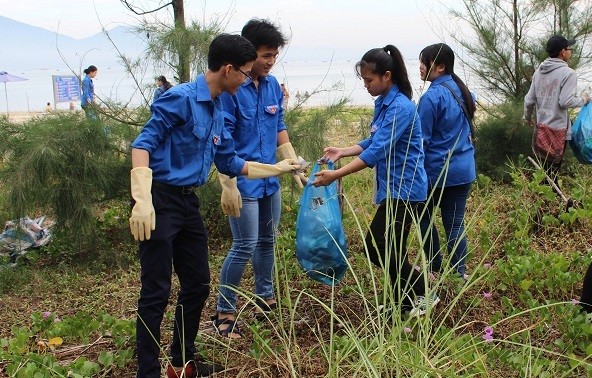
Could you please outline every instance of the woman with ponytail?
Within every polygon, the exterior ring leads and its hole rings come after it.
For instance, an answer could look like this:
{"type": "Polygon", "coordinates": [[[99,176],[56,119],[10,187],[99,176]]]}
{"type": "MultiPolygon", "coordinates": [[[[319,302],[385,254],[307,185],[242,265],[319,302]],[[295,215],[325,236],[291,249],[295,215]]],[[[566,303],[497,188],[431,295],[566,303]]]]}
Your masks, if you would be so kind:
{"type": "Polygon", "coordinates": [[[375,191],[373,201],[378,206],[365,240],[369,260],[375,265],[387,269],[397,307],[402,311],[411,310],[410,316],[422,315],[430,308],[436,305],[439,299],[435,294],[426,295],[425,281],[408,261],[406,245],[409,232],[418,207],[427,199],[427,177],[424,169],[421,128],[412,98],[412,90],[402,55],[394,45],[388,45],[383,48],[375,48],[368,51],[356,65],[356,73],[362,79],[369,94],[376,97],[373,119],[370,125],[370,136],[355,145],[343,148],[325,147],[323,159],[335,162],[343,157],[356,156],[351,162],[336,170],[323,170],[315,175],[314,186],[327,185],[340,178],[368,167],[374,169],[375,191]]]}
{"type": "Polygon", "coordinates": [[[84,71],[85,76],[82,80],[82,91],[81,106],[85,112],[87,119],[94,120],[98,118],[95,101],[94,85],[93,80],[96,76],[98,71],[97,66],[91,65],[86,69],[84,71]]]}
{"type": "Polygon", "coordinates": [[[441,43],[425,47],[420,55],[420,75],[422,80],[431,82],[429,89],[422,95],[419,102],[418,111],[421,123],[425,156],[425,166],[429,183],[427,204],[421,223],[422,233],[426,239],[424,246],[424,251],[428,259],[432,272],[438,273],[443,270],[438,232],[434,224],[434,207],[439,206],[447,240],[447,250],[450,256],[450,265],[461,278],[467,279],[465,263],[468,251],[464,222],[466,204],[471,185],[476,177],[473,140],[472,123],[476,107],[475,102],[469,90],[462,80],[454,72],[454,53],[448,45],[441,43]]]}

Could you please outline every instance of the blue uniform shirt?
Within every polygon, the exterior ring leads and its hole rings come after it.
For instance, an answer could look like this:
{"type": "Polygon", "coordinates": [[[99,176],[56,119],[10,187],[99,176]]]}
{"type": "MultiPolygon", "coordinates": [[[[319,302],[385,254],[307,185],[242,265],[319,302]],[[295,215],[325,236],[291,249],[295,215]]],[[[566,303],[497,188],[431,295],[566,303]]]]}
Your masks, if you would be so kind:
{"type": "MultiPolygon", "coordinates": [[[[232,137],[237,155],[244,160],[270,164],[276,163],[277,138],[278,132],[285,130],[284,115],[282,107],[283,95],[280,85],[274,76],[259,77],[258,89],[249,78],[240,88],[235,96],[224,92],[221,96],[224,110],[225,126],[232,137]]],[[[238,177],[237,184],[242,196],[246,197],[259,198],[273,194],[280,188],[279,179],[275,177],[260,179],[248,179],[244,177],[238,177]]]]}
{"type": "Polygon", "coordinates": [[[462,96],[460,89],[453,79],[451,75],[446,74],[435,79],[419,100],[418,112],[421,119],[425,157],[425,168],[428,175],[430,186],[443,187],[467,184],[475,180],[476,173],[473,144],[470,139],[470,124],[462,109],[449,89],[440,84],[445,82],[454,89],[461,100],[462,96]]]}
{"type": "Polygon", "coordinates": [[[152,115],[137,138],[132,144],[132,147],[148,151],[150,156],[149,166],[153,172],[153,180],[175,186],[202,186],[207,180],[211,165],[214,161],[219,171],[230,176],[237,176],[246,162],[237,157],[229,133],[225,131],[220,99],[212,99],[203,73],[194,82],[178,85],[165,92],[152,106],[152,115]]]}
{"type": "Polygon", "coordinates": [[[81,106],[83,107],[87,105],[88,103],[92,103],[94,99],[94,84],[90,76],[87,75],[83,78],[82,83],[82,91],[81,106]]]}
{"type": "Polygon", "coordinates": [[[423,163],[424,159],[420,122],[415,109],[415,104],[400,91],[395,84],[386,95],[378,97],[375,101],[374,116],[371,125],[371,133],[370,137],[358,143],[364,150],[359,156],[364,163],[370,167],[376,167],[376,192],[375,203],[381,203],[388,197],[396,199],[414,201],[424,201],[427,197],[427,178],[423,163]]]}

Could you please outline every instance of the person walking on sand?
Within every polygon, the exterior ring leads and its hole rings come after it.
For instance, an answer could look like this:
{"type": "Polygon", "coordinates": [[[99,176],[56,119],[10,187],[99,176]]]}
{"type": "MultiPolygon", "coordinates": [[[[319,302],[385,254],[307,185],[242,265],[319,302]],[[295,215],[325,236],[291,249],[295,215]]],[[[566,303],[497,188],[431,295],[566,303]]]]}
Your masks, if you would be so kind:
{"type": "Polygon", "coordinates": [[[98,119],[97,109],[96,108],[94,86],[93,80],[96,76],[98,72],[97,66],[91,65],[84,70],[85,76],[82,81],[82,90],[81,107],[85,112],[86,118],[90,120],[94,120],[98,119]]]}
{"type": "Polygon", "coordinates": [[[212,162],[222,172],[230,176],[243,175],[253,179],[278,175],[301,167],[288,159],[275,164],[248,162],[236,155],[230,134],[224,128],[220,95],[224,92],[235,94],[244,79],[242,72],[250,71],[257,54],[252,44],[244,38],[236,35],[221,34],[211,41],[208,53],[208,69],[193,82],[175,86],[152,105],[152,115],[132,145],[131,193],[134,201],[130,219],[130,231],[138,242],[141,272],[141,286],[137,312],[136,337],[138,378],[161,378],[160,353],[160,328],[170,293],[173,268],[179,279],[180,287],[175,311],[172,342],[170,348],[171,357],[166,369],[166,378],[207,376],[223,369],[219,365],[204,361],[196,352],[195,341],[204,305],[210,291],[210,277],[206,228],[199,211],[200,204],[194,190],[207,181],[212,162]]]}
{"type": "Polygon", "coordinates": [[[561,35],[554,35],[546,42],[546,51],[549,57],[541,63],[534,73],[531,86],[524,100],[524,120],[527,125],[535,127],[533,142],[533,152],[542,162],[543,167],[547,174],[559,188],[557,176],[561,166],[567,140],[571,140],[571,123],[568,113],[569,108],[582,107],[590,102],[590,96],[576,97],[577,79],[577,74],[567,65],[573,54],[573,47],[576,43],[576,39],[568,39],[561,35]]]}
{"type": "MultiPolygon", "coordinates": [[[[228,218],[234,240],[222,266],[220,276],[220,286],[214,325],[221,335],[233,338],[242,337],[236,322],[237,302],[237,292],[247,263],[252,259],[255,285],[256,311],[269,312],[277,307],[273,285],[274,247],[281,211],[281,194],[279,180],[275,177],[252,180],[243,177],[231,178],[222,173],[218,175],[222,187],[221,206],[228,218]]],[[[277,26],[266,20],[252,19],[243,26],[241,35],[253,43],[257,52],[257,57],[250,71],[243,71],[245,80],[235,95],[226,92],[220,96],[224,106],[225,125],[232,137],[238,156],[246,160],[272,164],[276,161],[276,153],[283,159],[298,159],[293,147],[290,142],[282,108],[283,95],[280,84],[270,72],[276,61],[280,48],[285,45],[286,39],[277,26]]],[[[295,179],[302,188],[301,176],[295,175],[295,179]]]]}
{"type": "Polygon", "coordinates": [[[351,162],[336,170],[323,170],[315,174],[314,186],[328,185],[338,179],[368,167],[374,168],[376,186],[373,201],[378,206],[365,238],[369,261],[378,266],[387,269],[397,307],[413,316],[423,315],[440,301],[436,293],[426,294],[425,279],[409,263],[407,253],[407,240],[413,220],[417,215],[417,210],[427,198],[427,176],[425,171],[421,127],[412,98],[412,90],[402,55],[394,45],[369,50],[356,65],[356,69],[370,95],[376,97],[373,118],[370,125],[370,136],[355,145],[343,148],[325,147],[323,160],[337,162],[341,157],[356,156],[351,162]]]}
{"type": "Polygon", "coordinates": [[[475,102],[467,86],[454,72],[455,55],[452,49],[444,43],[438,43],[425,47],[420,54],[420,76],[422,80],[431,82],[429,89],[420,97],[418,111],[421,122],[425,160],[424,164],[428,177],[428,198],[423,216],[420,223],[425,242],[423,247],[430,269],[434,273],[440,273],[443,268],[438,231],[434,221],[436,207],[440,207],[442,220],[447,241],[446,245],[450,258],[450,265],[461,278],[467,279],[465,262],[468,252],[467,241],[464,224],[466,205],[472,183],[476,178],[476,168],[474,154],[472,122],[476,107],[475,102]]]}

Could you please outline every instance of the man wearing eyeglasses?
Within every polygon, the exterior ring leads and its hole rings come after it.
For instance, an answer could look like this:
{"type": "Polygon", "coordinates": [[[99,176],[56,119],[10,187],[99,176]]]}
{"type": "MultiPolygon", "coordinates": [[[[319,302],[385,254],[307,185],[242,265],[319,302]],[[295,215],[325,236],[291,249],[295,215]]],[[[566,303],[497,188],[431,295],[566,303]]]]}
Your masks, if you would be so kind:
{"type": "Polygon", "coordinates": [[[141,288],[138,303],[136,331],[138,378],[162,378],[160,360],[160,331],[165,309],[169,299],[173,269],[179,279],[180,286],[175,311],[172,341],[166,371],[167,378],[207,376],[223,369],[220,365],[203,361],[196,349],[195,342],[202,311],[210,289],[207,235],[203,220],[199,212],[200,202],[195,192],[196,188],[206,183],[212,164],[228,175],[246,175],[251,178],[269,177],[301,167],[287,160],[272,165],[249,161],[237,156],[230,136],[224,127],[220,94],[236,92],[243,81],[243,73],[250,70],[257,55],[254,46],[246,39],[237,35],[221,34],[211,42],[208,54],[208,69],[193,82],[180,84],[165,92],[151,107],[152,115],[132,145],[131,193],[134,201],[130,219],[130,231],[139,243],[141,273],[141,288]]]}
{"type": "MultiPolygon", "coordinates": [[[[273,278],[275,233],[279,222],[281,206],[280,184],[278,178],[251,179],[240,177],[232,179],[222,174],[218,174],[222,188],[221,205],[224,212],[228,216],[233,237],[233,243],[221,269],[220,288],[214,324],[219,334],[232,338],[241,338],[241,332],[236,324],[237,300],[236,290],[239,286],[247,263],[252,259],[255,284],[256,308],[260,312],[268,312],[276,308],[277,304],[274,297],[273,278]]],[[[298,159],[289,139],[287,129],[284,123],[283,95],[279,82],[270,72],[276,61],[280,50],[286,43],[286,39],[278,27],[267,20],[253,19],[244,24],[241,34],[255,46],[257,57],[250,71],[244,73],[244,81],[235,95],[225,94],[221,96],[224,108],[225,126],[232,136],[237,155],[246,160],[272,164],[276,161],[276,153],[282,158],[298,159]]],[[[295,175],[296,182],[302,187],[301,176],[295,175]]]]}
{"type": "Polygon", "coordinates": [[[549,56],[546,60],[542,62],[533,75],[531,87],[525,98],[524,120],[528,125],[536,127],[533,139],[533,152],[542,162],[548,176],[557,183],[557,176],[563,157],[567,140],[571,139],[571,122],[568,115],[568,108],[581,107],[590,102],[590,98],[586,95],[580,97],[576,96],[577,78],[576,72],[567,65],[573,53],[573,47],[576,43],[576,39],[568,39],[561,35],[554,35],[547,41],[546,50],[549,56]],[[532,118],[536,107],[536,121],[532,118]]]}

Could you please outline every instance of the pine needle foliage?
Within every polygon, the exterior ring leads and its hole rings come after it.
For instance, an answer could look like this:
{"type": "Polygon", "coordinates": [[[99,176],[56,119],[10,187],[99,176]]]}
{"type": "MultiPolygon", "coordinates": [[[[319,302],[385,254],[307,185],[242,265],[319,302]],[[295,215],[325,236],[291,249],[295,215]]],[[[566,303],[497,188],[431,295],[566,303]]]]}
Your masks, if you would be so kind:
{"type": "Polygon", "coordinates": [[[58,114],[35,119],[20,125],[5,124],[0,151],[3,161],[0,171],[0,178],[8,194],[7,210],[14,218],[43,214],[56,220],[56,231],[66,234],[79,247],[92,240],[96,227],[96,204],[106,200],[122,196],[128,192],[130,159],[127,149],[129,142],[119,136],[129,134],[127,125],[107,125],[99,121],[89,121],[77,115],[58,114]]]}

